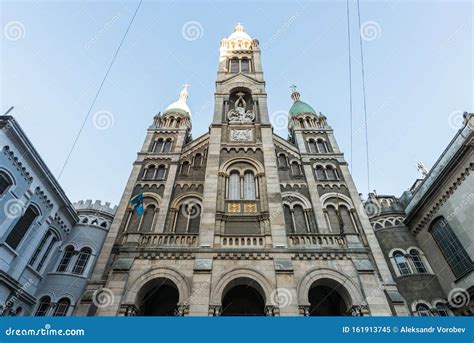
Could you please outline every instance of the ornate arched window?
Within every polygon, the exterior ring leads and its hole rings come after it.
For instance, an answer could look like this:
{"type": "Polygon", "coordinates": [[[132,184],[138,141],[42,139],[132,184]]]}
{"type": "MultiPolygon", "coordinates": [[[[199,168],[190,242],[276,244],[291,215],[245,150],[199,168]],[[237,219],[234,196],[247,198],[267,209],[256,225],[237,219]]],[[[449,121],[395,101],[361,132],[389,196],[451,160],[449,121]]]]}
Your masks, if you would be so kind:
{"type": "Polygon", "coordinates": [[[473,262],[447,221],[443,217],[439,217],[434,223],[431,230],[431,234],[442,252],[448,264],[456,277],[459,277],[465,273],[473,267],[473,262]]]}
{"type": "Polygon", "coordinates": [[[165,165],[161,165],[157,168],[156,175],[156,179],[161,180],[163,180],[165,177],[166,168],[165,165]]]}
{"type": "Polygon", "coordinates": [[[405,256],[402,252],[398,251],[393,252],[393,257],[396,265],[400,274],[401,275],[405,275],[412,274],[412,272],[408,262],[405,256]]]}
{"type": "Polygon", "coordinates": [[[295,227],[295,232],[300,233],[305,233],[309,231],[307,227],[306,219],[306,215],[305,214],[302,206],[296,203],[293,207],[293,211],[295,227]]]}
{"type": "Polygon", "coordinates": [[[326,180],[326,175],[323,167],[319,165],[315,168],[316,176],[317,180],[326,180]]]}
{"type": "Polygon", "coordinates": [[[250,63],[249,59],[245,58],[244,57],[241,61],[241,71],[242,73],[246,73],[250,72],[250,63]]]}
{"type": "Polygon", "coordinates": [[[11,178],[5,172],[1,171],[0,172],[0,196],[3,196],[7,191],[13,184],[13,182],[11,178]]]}
{"type": "Polygon", "coordinates": [[[300,172],[300,168],[299,164],[295,161],[291,163],[291,173],[296,176],[301,174],[300,172]]]}
{"type": "Polygon", "coordinates": [[[54,310],[53,316],[66,316],[70,306],[70,300],[66,298],[62,298],[56,305],[56,306],[54,310]]]}
{"type": "Polygon", "coordinates": [[[323,139],[318,139],[317,141],[317,145],[319,153],[327,153],[328,151],[325,141],[321,140],[323,139]]]}
{"type": "Polygon", "coordinates": [[[185,201],[179,206],[174,232],[179,233],[198,233],[200,228],[201,214],[201,205],[196,201],[185,201]]]}
{"type": "Polygon", "coordinates": [[[313,139],[311,139],[308,141],[309,151],[313,153],[317,153],[318,152],[317,148],[316,143],[313,139]]]}
{"type": "Polygon", "coordinates": [[[24,213],[17,222],[13,228],[10,232],[6,239],[6,242],[11,248],[16,249],[29,229],[32,225],[35,220],[39,216],[39,212],[37,208],[30,204],[24,213]]]}
{"type": "Polygon", "coordinates": [[[416,249],[412,249],[409,253],[414,266],[417,273],[427,273],[427,271],[422,259],[422,258],[419,253],[416,249]]]}
{"type": "Polygon", "coordinates": [[[428,306],[425,304],[419,304],[417,305],[416,306],[416,312],[418,316],[430,316],[432,315],[430,310],[428,306]]]}
{"type": "Polygon", "coordinates": [[[81,275],[83,274],[85,270],[89,260],[92,253],[91,249],[89,248],[82,248],[80,251],[75,264],[72,271],[73,274],[81,275]]]}
{"type": "Polygon", "coordinates": [[[51,303],[51,301],[50,297],[46,296],[41,298],[36,312],[35,315],[36,316],[46,316],[50,307],[51,303]]]}
{"type": "Polygon", "coordinates": [[[156,212],[156,208],[155,205],[151,204],[146,207],[143,217],[142,223],[139,231],[146,232],[151,232],[153,227],[154,220],[156,212]]]}
{"type": "Polygon", "coordinates": [[[163,153],[167,153],[171,151],[172,143],[171,139],[168,139],[164,142],[163,153]]]}
{"type": "Polygon", "coordinates": [[[69,269],[68,268],[73,256],[74,256],[74,248],[73,246],[69,246],[65,248],[63,255],[59,264],[57,268],[57,272],[65,272],[69,269]]]}
{"type": "Polygon", "coordinates": [[[202,155],[198,153],[198,154],[195,155],[194,162],[194,166],[196,167],[200,167],[202,164],[202,155]]]}
{"type": "Polygon", "coordinates": [[[285,225],[288,233],[295,233],[295,230],[292,215],[291,210],[289,205],[285,204],[284,204],[283,208],[284,212],[285,225]]]}
{"type": "Polygon", "coordinates": [[[279,167],[284,168],[288,167],[287,166],[287,158],[284,154],[280,154],[278,157],[279,167]]]}
{"type": "Polygon", "coordinates": [[[189,173],[190,167],[190,163],[188,161],[184,161],[181,166],[181,175],[188,175],[189,173]]]}
{"type": "Polygon", "coordinates": [[[246,171],[244,175],[244,199],[247,200],[256,200],[255,183],[254,174],[250,171],[246,171]]]}
{"type": "Polygon", "coordinates": [[[30,267],[31,266],[35,266],[34,265],[38,257],[43,250],[45,246],[52,236],[53,234],[54,233],[50,230],[48,230],[42,239],[31,258],[29,262],[30,267]]]}
{"type": "Polygon", "coordinates": [[[240,200],[240,176],[238,172],[234,171],[230,173],[229,180],[229,199],[232,200],[240,200]]]}
{"type": "Polygon", "coordinates": [[[327,212],[329,224],[330,227],[332,232],[340,232],[340,225],[338,215],[335,207],[331,205],[329,206],[327,206],[327,212]]]}
{"type": "Polygon", "coordinates": [[[158,141],[155,141],[155,145],[153,150],[155,153],[159,153],[162,152],[164,143],[163,139],[159,139],[158,141]]]}
{"type": "Polygon", "coordinates": [[[330,165],[329,164],[326,168],[326,171],[327,179],[332,181],[337,180],[337,174],[334,168],[330,165]]]}
{"type": "Polygon", "coordinates": [[[56,234],[53,234],[51,238],[47,244],[46,248],[37,266],[36,265],[36,270],[37,272],[41,272],[41,271],[53,249],[56,245],[59,240],[59,239],[56,234]]]}
{"type": "Polygon", "coordinates": [[[339,209],[340,214],[342,221],[344,225],[344,232],[348,233],[352,233],[356,232],[356,231],[352,218],[352,216],[349,209],[348,208],[344,206],[340,206],[339,209]]]}
{"type": "Polygon", "coordinates": [[[156,170],[155,165],[150,165],[145,169],[144,178],[146,180],[152,180],[154,179],[156,174],[156,170]]]}

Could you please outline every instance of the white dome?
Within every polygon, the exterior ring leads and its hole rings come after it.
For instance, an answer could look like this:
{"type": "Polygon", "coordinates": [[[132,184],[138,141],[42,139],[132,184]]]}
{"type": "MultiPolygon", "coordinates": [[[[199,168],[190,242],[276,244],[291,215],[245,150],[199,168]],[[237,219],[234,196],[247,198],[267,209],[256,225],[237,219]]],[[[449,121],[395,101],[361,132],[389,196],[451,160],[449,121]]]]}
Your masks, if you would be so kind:
{"type": "Polygon", "coordinates": [[[182,113],[180,114],[188,115],[191,119],[191,111],[189,107],[186,102],[189,93],[188,93],[187,89],[190,85],[184,85],[184,87],[181,91],[179,95],[179,100],[176,101],[172,103],[165,109],[164,113],[173,112],[182,113]]]}

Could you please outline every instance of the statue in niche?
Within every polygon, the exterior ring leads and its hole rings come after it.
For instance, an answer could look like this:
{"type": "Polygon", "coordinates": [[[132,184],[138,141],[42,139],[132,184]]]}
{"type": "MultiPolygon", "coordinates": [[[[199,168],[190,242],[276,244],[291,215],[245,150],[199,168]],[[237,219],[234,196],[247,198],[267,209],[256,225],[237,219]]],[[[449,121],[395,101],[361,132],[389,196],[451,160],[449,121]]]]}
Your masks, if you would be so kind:
{"type": "Polygon", "coordinates": [[[246,110],[246,103],[243,97],[245,93],[240,92],[236,94],[239,96],[239,97],[235,103],[235,105],[234,109],[230,110],[228,114],[228,118],[229,122],[233,123],[240,122],[240,123],[251,122],[255,119],[255,115],[252,110],[246,110]]]}

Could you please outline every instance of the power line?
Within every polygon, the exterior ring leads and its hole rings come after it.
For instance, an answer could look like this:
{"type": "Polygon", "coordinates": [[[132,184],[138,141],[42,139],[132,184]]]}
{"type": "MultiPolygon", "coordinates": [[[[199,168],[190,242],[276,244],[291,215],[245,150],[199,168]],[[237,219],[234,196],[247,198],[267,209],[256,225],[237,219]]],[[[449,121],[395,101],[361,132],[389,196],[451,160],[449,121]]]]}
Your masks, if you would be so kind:
{"type": "Polygon", "coordinates": [[[351,52],[350,23],[349,0],[346,0],[347,14],[347,24],[348,46],[348,58],[349,80],[349,91],[350,113],[350,170],[352,174],[353,158],[353,111],[352,88],[352,64],[351,59],[352,61],[351,52]]]}
{"type": "Polygon", "coordinates": [[[367,179],[367,185],[368,193],[370,193],[370,174],[369,151],[368,128],[367,114],[366,97],[365,77],[364,58],[362,38],[361,31],[361,21],[360,8],[360,4],[359,0],[357,0],[358,17],[359,31],[359,41],[360,45],[361,65],[362,77],[363,99],[364,114],[365,128],[366,152],[366,157],[367,179]]]}
{"type": "Polygon", "coordinates": [[[130,29],[132,25],[143,0],[140,0],[134,13],[124,34],[107,70],[96,93],[82,124],[77,134],[69,152],[65,161],[58,175],[57,179],[59,180],[63,173],[65,168],[66,167],[75,148],[79,138],[83,130],[93,108],[94,107],[99,95],[113,65],[119,52],[130,29]]]}

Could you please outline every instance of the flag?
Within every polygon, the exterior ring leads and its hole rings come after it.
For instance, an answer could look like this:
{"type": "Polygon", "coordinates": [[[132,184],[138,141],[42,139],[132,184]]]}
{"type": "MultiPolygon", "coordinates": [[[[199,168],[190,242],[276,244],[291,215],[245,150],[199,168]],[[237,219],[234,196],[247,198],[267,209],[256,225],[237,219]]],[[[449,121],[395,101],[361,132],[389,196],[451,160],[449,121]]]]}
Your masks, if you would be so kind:
{"type": "Polygon", "coordinates": [[[130,202],[133,207],[134,205],[134,209],[135,209],[137,214],[141,216],[142,216],[144,212],[143,203],[143,193],[139,193],[138,195],[132,198],[130,202]]]}

